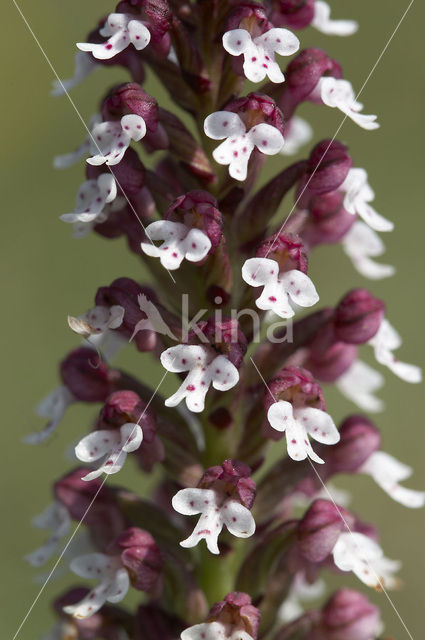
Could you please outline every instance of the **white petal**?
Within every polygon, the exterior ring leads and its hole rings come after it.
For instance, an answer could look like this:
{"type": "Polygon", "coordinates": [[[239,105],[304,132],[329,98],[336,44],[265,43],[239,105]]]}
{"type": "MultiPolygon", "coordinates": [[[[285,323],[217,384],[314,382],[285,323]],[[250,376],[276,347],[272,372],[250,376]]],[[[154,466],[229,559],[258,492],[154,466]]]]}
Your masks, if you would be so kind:
{"type": "Polygon", "coordinates": [[[363,106],[356,102],[354,92],[352,86],[348,81],[331,77],[322,77],[319,81],[318,86],[323,103],[332,108],[338,108],[362,128],[371,130],[379,127],[379,123],[375,122],[377,115],[365,115],[357,113],[363,106]]]}
{"type": "Polygon", "coordinates": [[[254,40],[255,44],[260,44],[266,49],[268,53],[275,52],[283,56],[293,55],[299,49],[300,43],[299,39],[289,30],[282,28],[272,28],[254,40]]]}
{"type": "Polygon", "coordinates": [[[89,142],[90,141],[86,140],[74,151],[70,153],[55,156],[53,163],[54,168],[59,169],[64,169],[69,167],[75,164],[84,156],[89,152],[90,146],[89,142]]]}
{"type": "Polygon", "coordinates": [[[272,404],[269,408],[267,415],[268,420],[271,426],[277,431],[284,432],[288,426],[295,427],[295,421],[293,415],[293,408],[290,402],[280,400],[272,404]]]}
{"type": "Polygon", "coordinates": [[[300,149],[303,146],[311,140],[313,136],[313,130],[310,124],[303,119],[297,116],[293,116],[289,122],[285,134],[284,145],[280,153],[283,155],[295,155],[300,149]]]}
{"type": "Polygon", "coordinates": [[[144,120],[141,116],[134,114],[129,114],[121,117],[121,127],[134,141],[138,141],[142,139],[146,134],[146,125],[144,120]]]}
{"type": "Polygon", "coordinates": [[[214,491],[212,490],[196,488],[187,488],[179,491],[172,499],[172,507],[179,513],[186,515],[193,515],[204,512],[209,505],[215,505],[216,501],[216,496],[214,491]]]}
{"type": "Polygon", "coordinates": [[[149,43],[151,39],[151,35],[150,32],[145,25],[141,22],[137,20],[131,20],[128,24],[129,37],[132,43],[137,50],[141,50],[145,48],[149,43]]]}
{"type": "Polygon", "coordinates": [[[379,279],[391,276],[395,273],[395,268],[390,265],[382,265],[371,260],[369,256],[379,256],[383,254],[385,250],[384,244],[381,239],[369,225],[357,220],[343,238],[342,243],[345,252],[351,259],[356,269],[364,276],[371,279],[379,279]]]}
{"type": "Polygon", "coordinates": [[[53,87],[51,93],[52,96],[58,96],[62,95],[79,84],[95,70],[98,66],[89,54],[79,51],[75,55],[75,68],[73,77],[69,79],[60,81],[56,79],[53,82],[53,87]]]}
{"type": "Polygon", "coordinates": [[[199,229],[195,228],[190,230],[183,243],[184,249],[184,254],[186,259],[191,262],[199,262],[205,258],[211,248],[211,242],[206,233],[199,229]]]}
{"type": "Polygon", "coordinates": [[[63,417],[68,406],[75,402],[75,398],[65,385],[63,385],[54,390],[40,402],[35,411],[38,416],[48,419],[49,421],[45,428],[40,431],[27,435],[22,440],[28,444],[38,444],[43,442],[55,431],[63,417]]]}
{"type": "Polygon", "coordinates": [[[125,453],[129,453],[134,451],[138,449],[142,443],[143,437],[143,433],[142,429],[139,424],[131,423],[126,423],[120,427],[121,439],[120,445],[125,453]]]}
{"type": "Polygon", "coordinates": [[[43,545],[31,553],[25,556],[25,560],[35,567],[40,567],[48,561],[56,551],[60,540],[69,532],[71,525],[71,520],[67,510],[60,502],[54,502],[48,506],[42,514],[33,519],[33,525],[41,529],[51,530],[52,533],[43,545]]]}
{"type": "Polygon", "coordinates": [[[294,413],[295,419],[300,422],[309,434],[317,441],[324,444],[331,445],[336,444],[340,439],[340,435],[332,419],[328,413],[319,409],[310,407],[308,408],[295,409],[294,413]]]}
{"type": "Polygon", "coordinates": [[[308,457],[314,461],[320,464],[325,462],[316,454],[312,448],[308,438],[307,432],[301,422],[295,422],[288,426],[285,433],[287,445],[287,450],[288,454],[293,460],[298,461],[304,460],[308,457]]]}
{"type": "Polygon", "coordinates": [[[209,623],[201,623],[188,628],[182,632],[180,636],[181,640],[226,640],[225,630],[222,624],[215,622],[209,623]]]}
{"type": "Polygon", "coordinates": [[[298,270],[291,270],[281,275],[280,279],[286,291],[297,305],[304,307],[310,307],[317,303],[319,299],[315,286],[309,277],[305,274],[298,270]]]}
{"type": "Polygon", "coordinates": [[[120,437],[118,431],[106,430],[97,430],[82,438],[75,448],[75,454],[78,459],[84,462],[91,462],[100,458],[108,453],[120,443],[120,437]]]}
{"type": "Polygon", "coordinates": [[[249,32],[244,29],[235,29],[224,33],[222,40],[224,49],[233,56],[237,56],[243,53],[250,44],[252,44],[252,40],[249,32]]]}
{"type": "Polygon", "coordinates": [[[378,412],[383,410],[385,406],[381,399],[374,397],[374,392],[384,386],[384,377],[378,372],[362,361],[356,359],[348,370],[341,375],[335,383],[340,392],[362,409],[371,412],[378,412]]]}
{"type": "Polygon", "coordinates": [[[81,556],[79,556],[71,560],[70,567],[71,571],[81,578],[92,578],[97,579],[102,578],[106,575],[109,575],[109,572],[114,569],[114,563],[110,557],[101,553],[92,553],[81,556]]]}
{"type": "Polygon", "coordinates": [[[174,372],[180,372],[187,371],[200,364],[203,366],[206,362],[208,357],[208,353],[204,346],[193,345],[177,345],[162,352],[160,358],[162,366],[169,371],[174,372]]]}
{"type": "Polygon", "coordinates": [[[262,286],[269,282],[277,282],[279,271],[279,266],[277,261],[266,258],[251,258],[246,260],[242,268],[242,277],[245,282],[254,287],[262,286]]]}
{"type": "Polygon", "coordinates": [[[220,391],[225,391],[234,387],[239,382],[239,373],[236,367],[230,362],[226,356],[221,355],[215,358],[210,364],[208,368],[211,370],[211,374],[212,384],[214,388],[220,391]]]}
{"type": "Polygon", "coordinates": [[[246,130],[245,126],[239,116],[235,113],[228,111],[219,111],[211,114],[204,120],[204,131],[207,136],[215,140],[222,139],[232,136],[238,136],[244,134],[246,130]]]}
{"type": "Polygon", "coordinates": [[[360,217],[373,229],[377,231],[386,232],[392,231],[394,228],[394,224],[390,221],[375,211],[367,202],[358,203],[357,212],[360,217]]]}
{"type": "Polygon", "coordinates": [[[123,600],[129,589],[130,585],[130,580],[128,572],[125,568],[121,568],[116,572],[115,577],[108,589],[107,601],[113,603],[117,603],[123,600]]]}
{"type": "Polygon", "coordinates": [[[284,138],[278,129],[271,125],[265,123],[261,123],[251,128],[248,133],[248,137],[257,148],[263,153],[269,155],[273,155],[280,152],[284,144],[284,138]]]}
{"type": "Polygon", "coordinates": [[[382,451],[377,451],[372,454],[359,470],[360,473],[364,473],[370,475],[381,488],[391,497],[396,501],[405,506],[411,508],[422,508],[425,504],[425,492],[405,488],[399,485],[398,482],[407,478],[412,474],[412,468],[402,463],[392,456],[382,451]]]}
{"type": "Polygon", "coordinates": [[[228,500],[221,508],[221,510],[223,521],[230,533],[235,536],[241,538],[246,538],[252,536],[254,533],[256,528],[255,521],[250,510],[238,502],[233,500],[228,500]]]}
{"type": "Polygon", "coordinates": [[[327,35],[350,36],[358,30],[358,22],[351,20],[330,20],[330,8],[328,4],[322,0],[316,0],[314,4],[314,17],[311,23],[312,26],[321,32],[327,35]]]}

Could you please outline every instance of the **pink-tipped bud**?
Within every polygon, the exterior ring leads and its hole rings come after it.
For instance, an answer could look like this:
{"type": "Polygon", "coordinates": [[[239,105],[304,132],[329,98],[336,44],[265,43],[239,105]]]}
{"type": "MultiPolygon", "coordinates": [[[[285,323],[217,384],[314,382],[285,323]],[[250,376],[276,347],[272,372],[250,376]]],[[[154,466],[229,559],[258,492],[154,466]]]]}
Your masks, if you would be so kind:
{"type": "Polygon", "coordinates": [[[334,316],[334,325],[336,337],[341,341],[353,344],[361,344],[370,340],[377,332],[385,315],[385,306],[384,302],[376,298],[369,292],[365,289],[359,288],[351,291],[341,300],[336,308],[334,316]]]}
{"type": "Polygon", "coordinates": [[[233,100],[226,105],[226,110],[234,112],[238,114],[244,123],[247,129],[251,129],[254,126],[260,123],[266,123],[276,127],[283,135],[284,124],[283,115],[273,99],[266,95],[252,92],[247,96],[233,100]]]}
{"type": "Polygon", "coordinates": [[[307,254],[302,241],[297,235],[285,233],[275,233],[260,244],[255,255],[260,258],[266,257],[279,263],[279,271],[283,272],[295,269],[307,274],[308,262],[307,254]]]}
{"type": "Polygon", "coordinates": [[[158,595],[161,589],[162,583],[162,558],[161,553],[152,536],[147,532],[136,527],[132,527],[121,533],[111,545],[109,549],[110,553],[120,553],[121,560],[123,565],[127,570],[129,574],[132,586],[138,590],[158,595]]]}
{"type": "Polygon", "coordinates": [[[204,489],[213,489],[222,494],[237,500],[244,506],[251,510],[256,494],[256,484],[251,477],[251,469],[245,464],[236,460],[229,459],[223,462],[222,465],[217,465],[206,470],[198,484],[198,487],[204,489]]]}
{"type": "Polygon", "coordinates": [[[370,640],[378,635],[382,626],[379,609],[375,606],[362,594],[356,591],[349,589],[338,589],[322,609],[320,622],[318,626],[322,635],[316,636],[321,640],[370,640]]]}
{"type": "Polygon", "coordinates": [[[350,528],[354,525],[354,519],[352,515],[344,509],[327,500],[320,499],[314,501],[304,516],[298,524],[297,531],[297,549],[300,555],[309,562],[314,563],[318,563],[324,561],[332,551],[336,543],[341,532],[345,530],[346,522],[350,528]]]}
{"type": "Polygon", "coordinates": [[[222,228],[223,226],[223,220],[222,215],[218,209],[218,205],[216,199],[208,192],[201,190],[193,190],[178,198],[173,202],[167,210],[164,217],[165,219],[182,223],[191,228],[198,228],[206,233],[211,242],[211,246],[210,253],[213,253],[219,244],[223,236],[222,228]]]}
{"type": "Polygon", "coordinates": [[[103,402],[113,389],[113,384],[115,377],[115,372],[109,369],[107,365],[102,361],[93,349],[86,347],[78,347],[69,353],[60,364],[60,374],[63,382],[71,392],[79,401],[86,402],[103,402]]]}
{"type": "Polygon", "coordinates": [[[271,15],[271,19],[274,25],[279,27],[284,26],[294,29],[302,29],[307,27],[312,21],[314,17],[314,4],[315,0],[265,0],[270,7],[271,15]]]}
{"type": "Polygon", "coordinates": [[[208,615],[207,622],[219,622],[226,627],[246,632],[255,640],[257,639],[260,617],[260,611],[251,602],[251,598],[246,593],[240,592],[231,592],[223,600],[213,605],[208,615]]]}
{"type": "MultiPolygon", "coordinates": [[[[352,161],[346,146],[336,140],[323,140],[314,147],[309,158],[304,179],[301,183],[298,190],[300,193],[304,188],[303,201],[307,193],[319,195],[336,190],[344,181],[352,165],[352,161]]],[[[304,203],[299,205],[303,207],[304,203]]]]}
{"type": "Polygon", "coordinates": [[[380,450],[381,438],[379,431],[372,422],[362,415],[353,415],[344,420],[340,429],[340,441],[326,452],[325,457],[325,461],[327,465],[329,464],[332,473],[355,473],[366,461],[374,452],[380,450]]]}
{"type": "Polygon", "coordinates": [[[331,244],[339,242],[356,221],[356,217],[349,213],[343,206],[344,194],[337,190],[320,195],[315,195],[311,196],[306,191],[297,206],[301,207],[301,203],[304,199],[305,194],[308,201],[308,207],[309,215],[302,231],[302,237],[310,248],[320,244],[331,244]]]}

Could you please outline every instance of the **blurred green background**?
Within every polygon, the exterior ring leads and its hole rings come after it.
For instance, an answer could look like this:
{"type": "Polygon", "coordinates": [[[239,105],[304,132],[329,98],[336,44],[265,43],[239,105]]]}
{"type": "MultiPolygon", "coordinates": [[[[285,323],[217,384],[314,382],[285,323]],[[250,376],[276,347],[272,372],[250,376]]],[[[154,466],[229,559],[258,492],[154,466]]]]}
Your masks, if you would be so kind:
{"type": "MultiPolygon", "coordinates": [[[[3,200],[2,247],[3,291],[2,404],[3,426],[2,453],[1,604],[1,638],[11,639],[41,587],[33,581],[34,572],[21,558],[40,543],[44,535],[30,527],[30,518],[40,512],[51,499],[50,483],[73,464],[63,452],[84,433],[95,410],[71,408],[56,437],[45,445],[34,449],[21,443],[23,435],[43,425],[32,413],[37,401],[58,384],[57,362],[77,341],[66,325],[67,313],[78,314],[91,306],[96,288],[119,276],[144,277],[136,257],[128,254],[122,241],[106,241],[94,235],[82,240],[72,240],[70,227],[58,221],[58,214],[72,210],[76,190],[83,178],[82,161],[77,167],[61,172],[52,169],[53,155],[71,150],[85,137],[83,127],[67,98],[49,97],[53,74],[11,0],[3,6],[3,99],[1,171],[3,200]]],[[[398,267],[394,278],[370,284],[356,274],[339,247],[317,251],[311,259],[311,273],[324,304],[334,304],[351,286],[366,286],[387,301],[389,318],[406,340],[399,352],[400,359],[420,364],[424,350],[423,243],[423,98],[420,94],[424,7],[416,0],[361,96],[366,113],[379,113],[380,130],[366,132],[347,120],[338,137],[348,144],[357,166],[365,166],[376,195],[376,209],[396,223],[396,231],[384,237],[388,249],[384,259],[398,267]]],[[[422,637],[425,514],[395,504],[366,478],[340,478],[336,485],[353,489],[353,506],[363,517],[379,525],[383,547],[389,557],[403,559],[404,589],[390,596],[413,637],[422,637]]],[[[346,76],[357,90],[362,85],[407,6],[407,2],[337,0],[331,3],[335,17],[355,18],[361,23],[360,32],[349,38],[325,37],[310,29],[300,34],[302,46],[321,46],[341,62],[346,76]]],[[[61,78],[72,75],[74,43],[82,39],[102,14],[113,10],[114,5],[100,0],[65,2],[20,0],[21,9],[61,78]]],[[[388,406],[375,420],[383,432],[384,449],[416,468],[410,486],[425,489],[423,386],[408,386],[388,372],[386,385],[381,394],[388,406]]],[[[109,84],[127,79],[124,71],[101,69],[71,94],[86,122],[109,84]]],[[[34,640],[51,625],[50,601],[71,579],[68,575],[51,582],[39,598],[18,637],[22,640],[34,640]]],[[[313,123],[316,140],[332,135],[342,119],[338,111],[304,105],[300,113],[313,123]]],[[[127,349],[118,363],[143,376],[149,371],[153,387],[160,376],[158,369],[151,369],[150,357],[127,349]]],[[[400,640],[409,637],[384,594],[371,594],[371,598],[380,603],[388,634],[400,640]]],[[[355,408],[331,389],[325,389],[329,411],[337,421],[355,408]]],[[[119,479],[142,491],[146,482],[127,468],[119,479]]],[[[150,80],[146,89],[158,97],[166,108],[173,108],[168,97],[150,80]]],[[[270,174],[283,160],[274,158],[266,166],[270,174]]],[[[348,576],[344,583],[361,588],[357,581],[348,576]]]]}

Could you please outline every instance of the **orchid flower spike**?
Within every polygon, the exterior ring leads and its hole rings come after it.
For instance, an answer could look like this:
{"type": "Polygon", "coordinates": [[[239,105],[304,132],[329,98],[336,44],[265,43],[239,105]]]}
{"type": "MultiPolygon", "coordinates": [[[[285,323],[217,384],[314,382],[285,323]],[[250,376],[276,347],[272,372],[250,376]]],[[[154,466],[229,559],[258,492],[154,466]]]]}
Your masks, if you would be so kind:
{"type": "Polygon", "coordinates": [[[374,230],[384,232],[392,231],[394,227],[393,223],[377,213],[369,203],[374,199],[375,195],[367,180],[367,172],[361,168],[351,168],[348,173],[344,181],[339,188],[345,193],[343,204],[345,210],[354,215],[357,214],[374,230]]]}
{"type": "Polygon", "coordinates": [[[280,153],[286,156],[297,154],[301,148],[311,140],[313,136],[313,129],[307,121],[295,115],[294,115],[285,126],[285,143],[280,153]]]}
{"type": "Polygon", "coordinates": [[[278,262],[267,258],[251,258],[246,260],[242,268],[242,276],[244,281],[251,286],[255,287],[264,286],[261,294],[256,300],[256,306],[263,310],[270,310],[282,318],[292,318],[295,314],[295,309],[291,306],[290,301],[301,307],[310,307],[318,302],[319,297],[313,283],[309,277],[301,271],[294,269],[284,272],[280,272],[278,262]]]}
{"type": "Polygon", "coordinates": [[[116,603],[121,601],[125,596],[129,588],[130,584],[129,574],[123,566],[120,558],[111,557],[101,553],[93,553],[75,558],[70,562],[70,567],[73,572],[80,577],[85,578],[95,578],[99,580],[99,584],[93,589],[77,604],[65,606],[62,610],[76,618],[86,618],[91,616],[97,612],[106,602],[116,603]]]}
{"type": "Polygon", "coordinates": [[[401,337],[391,324],[384,317],[377,332],[368,342],[373,347],[376,360],[381,364],[389,368],[395,375],[409,383],[419,383],[422,379],[422,372],[420,367],[399,361],[392,352],[402,345],[401,337]]]}
{"type": "Polygon", "coordinates": [[[342,245],[345,252],[350,258],[354,266],[360,274],[367,278],[376,280],[392,276],[395,272],[395,268],[391,265],[383,265],[373,261],[371,258],[381,256],[385,251],[385,247],[381,239],[370,226],[360,221],[356,221],[342,239],[342,245]]]}
{"type": "Polygon", "coordinates": [[[39,567],[46,563],[52,556],[58,548],[60,540],[66,536],[69,532],[71,527],[71,519],[67,509],[60,502],[56,501],[48,506],[41,514],[34,518],[32,522],[34,526],[40,529],[50,530],[51,534],[42,546],[26,556],[25,560],[34,567],[39,567]]]}
{"type": "Polygon", "coordinates": [[[328,445],[336,444],[341,437],[331,417],[326,412],[316,408],[309,407],[295,408],[290,402],[279,400],[271,405],[268,410],[267,417],[271,427],[280,432],[284,432],[286,437],[288,454],[293,460],[300,461],[308,457],[318,463],[325,463],[313,450],[308,438],[308,434],[318,442],[328,445]]]}
{"type": "Polygon", "coordinates": [[[315,0],[314,5],[314,16],[310,26],[327,35],[348,36],[354,34],[358,29],[358,22],[351,20],[331,20],[330,17],[331,10],[328,4],[322,0],[315,0]]]}
{"type": "Polygon", "coordinates": [[[160,220],[150,223],[146,228],[146,234],[151,242],[141,242],[141,248],[145,254],[152,257],[159,257],[163,267],[169,270],[175,270],[179,268],[183,260],[186,259],[191,262],[199,262],[206,257],[211,248],[211,242],[207,234],[202,230],[195,228],[191,228],[182,223],[166,220],[160,220]],[[163,240],[162,244],[157,247],[153,242],[163,240]]]}
{"type": "Polygon", "coordinates": [[[389,454],[382,451],[374,451],[359,469],[358,472],[370,475],[381,488],[393,499],[403,505],[410,508],[422,508],[425,504],[425,492],[409,489],[401,486],[399,482],[410,477],[413,472],[412,468],[404,464],[389,454]]]}
{"type": "Polygon", "coordinates": [[[184,381],[176,392],[164,402],[166,406],[173,407],[177,405],[184,399],[189,410],[195,412],[203,411],[207,392],[211,384],[216,390],[225,391],[235,386],[239,380],[239,372],[225,355],[217,355],[211,347],[195,345],[178,345],[163,351],[160,357],[163,367],[168,371],[179,373],[187,371],[189,372],[184,381]]]}
{"type": "Polygon", "coordinates": [[[78,317],[68,316],[68,325],[73,331],[87,339],[92,336],[96,335],[100,335],[111,329],[115,329],[120,327],[123,321],[125,309],[119,305],[114,305],[110,307],[100,306],[96,306],[78,317]]]}
{"type": "MultiPolygon", "coordinates": [[[[65,169],[75,164],[90,151],[90,142],[88,138],[82,143],[72,152],[55,156],[53,163],[54,168],[59,169],[65,169]]],[[[88,128],[91,130],[98,124],[102,123],[102,119],[99,114],[95,114],[90,119],[88,128]]]]}
{"type": "Polygon", "coordinates": [[[119,430],[97,430],[82,438],[75,448],[75,454],[78,459],[84,462],[92,462],[104,456],[104,460],[99,468],[81,478],[87,482],[101,476],[103,472],[107,475],[115,474],[120,471],[124,464],[128,453],[132,452],[138,449],[143,439],[143,432],[140,425],[132,423],[126,423],[121,426],[119,430]]]}
{"type": "Polygon", "coordinates": [[[268,155],[274,155],[280,152],[284,143],[284,138],[278,129],[270,124],[264,123],[257,124],[247,132],[245,125],[238,114],[228,111],[219,111],[211,114],[204,120],[204,131],[207,136],[215,140],[226,139],[213,151],[213,156],[216,162],[223,165],[229,165],[229,173],[232,178],[242,181],[246,179],[249,158],[255,147],[261,152],[268,155]]]}
{"type": "Polygon", "coordinates": [[[91,55],[82,51],[77,51],[75,55],[75,64],[73,77],[65,80],[61,80],[55,79],[53,82],[53,86],[51,91],[51,95],[56,97],[65,94],[82,82],[87,77],[99,66],[93,59],[91,55]]]}
{"type": "Polygon", "coordinates": [[[275,59],[275,53],[284,56],[293,55],[299,48],[299,40],[291,31],[281,28],[272,28],[254,39],[246,29],[234,29],[225,33],[222,38],[224,49],[233,56],[244,55],[243,69],[245,77],[252,82],[262,82],[266,76],[274,83],[281,83],[286,79],[275,59]]]}
{"type": "Polygon", "coordinates": [[[179,491],[172,499],[172,506],[179,513],[186,515],[192,515],[201,514],[200,518],[191,535],[180,543],[181,546],[190,548],[196,546],[200,540],[205,539],[209,551],[214,554],[219,554],[218,537],[224,525],[232,535],[241,538],[251,537],[255,531],[255,521],[249,509],[236,500],[219,495],[214,489],[188,488],[179,491]]]}
{"type": "Polygon", "coordinates": [[[48,423],[45,428],[40,431],[32,433],[24,437],[23,441],[29,444],[39,444],[45,441],[58,427],[65,413],[68,406],[77,400],[66,386],[62,385],[54,390],[40,402],[35,411],[38,416],[47,419],[48,423]]]}
{"type": "Polygon", "coordinates": [[[379,412],[383,410],[385,406],[382,401],[373,394],[384,386],[384,377],[378,372],[362,361],[356,359],[353,363],[335,382],[336,386],[342,394],[363,410],[371,412],[379,412]]]}
{"type": "Polygon", "coordinates": [[[109,173],[105,173],[98,176],[96,180],[93,179],[85,181],[80,187],[77,194],[75,207],[73,213],[61,214],[60,219],[66,223],[77,224],[81,226],[76,229],[77,235],[81,235],[89,230],[95,223],[102,222],[108,217],[104,210],[106,205],[114,201],[117,195],[117,187],[114,177],[109,173]]]}
{"type": "Polygon", "coordinates": [[[87,52],[91,52],[96,59],[103,60],[110,59],[122,51],[131,44],[138,50],[142,50],[149,44],[151,37],[150,32],[144,24],[129,14],[111,13],[108,17],[103,28],[99,30],[101,36],[108,38],[106,42],[98,44],[90,43],[77,43],[77,47],[82,51],[87,52]]]}
{"type": "Polygon", "coordinates": [[[356,532],[343,532],[339,536],[332,553],[335,564],[341,571],[351,571],[365,584],[378,590],[383,588],[388,589],[393,589],[398,586],[399,580],[393,574],[402,566],[399,561],[391,560],[385,557],[379,544],[364,534],[356,532]]]}
{"type": "Polygon", "coordinates": [[[122,117],[120,121],[106,122],[102,122],[95,125],[91,133],[90,140],[90,151],[93,155],[86,160],[89,164],[97,166],[105,163],[110,166],[118,164],[122,159],[132,140],[139,141],[146,135],[146,124],[142,117],[135,114],[130,114],[122,117]]]}
{"type": "Polygon", "coordinates": [[[183,631],[180,636],[181,640],[255,640],[245,630],[233,630],[227,631],[225,626],[221,623],[214,621],[215,622],[197,624],[183,631]]]}
{"type": "Polygon", "coordinates": [[[337,108],[359,126],[364,129],[371,130],[378,128],[380,126],[376,121],[377,115],[367,115],[359,113],[363,108],[363,105],[356,100],[353,88],[350,82],[346,80],[328,76],[320,78],[318,86],[321,99],[325,105],[333,108],[337,108]]]}

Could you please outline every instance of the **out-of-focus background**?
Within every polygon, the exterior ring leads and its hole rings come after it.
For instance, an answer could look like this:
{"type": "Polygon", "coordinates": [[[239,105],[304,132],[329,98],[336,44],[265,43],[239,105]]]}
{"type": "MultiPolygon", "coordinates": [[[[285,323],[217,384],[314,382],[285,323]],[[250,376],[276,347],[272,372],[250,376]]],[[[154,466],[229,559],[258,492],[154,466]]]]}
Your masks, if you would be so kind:
{"type": "MultiPolygon", "coordinates": [[[[22,436],[43,425],[32,410],[41,397],[58,384],[57,361],[78,342],[65,323],[68,312],[77,315],[91,306],[96,288],[120,276],[144,279],[137,257],[128,255],[123,241],[107,241],[93,235],[79,241],[71,238],[71,228],[58,220],[59,214],[72,210],[76,190],[83,178],[83,161],[75,168],[56,172],[52,167],[53,155],[73,149],[85,137],[84,127],[66,97],[49,97],[53,73],[12,1],[8,0],[3,8],[2,38],[3,96],[1,151],[2,200],[1,259],[3,275],[2,417],[1,544],[1,637],[11,640],[41,587],[33,580],[35,572],[21,558],[41,542],[43,535],[30,526],[30,519],[44,509],[51,498],[51,482],[74,463],[63,454],[87,429],[97,409],[71,408],[54,439],[35,449],[21,443],[22,436]]],[[[374,294],[387,300],[389,319],[404,337],[399,359],[420,364],[424,349],[423,242],[423,97],[420,93],[424,11],[423,4],[416,0],[373,73],[361,97],[366,113],[379,113],[380,130],[365,132],[347,119],[338,137],[349,145],[355,164],[366,168],[376,193],[376,209],[397,224],[395,232],[384,236],[388,251],[382,260],[397,265],[395,278],[369,283],[356,273],[339,247],[317,251],[311,261],[311,274],[325,304],[333,304],[352,286],[369,286],[374,294]]],[[[402,559],[404,588],[390,596],[413,637],[422,638],[425,512],[409,510],[391,501],[368,478],[338,478],[338,488],[351,487],[354,495],[352,505],[364,518],[379,525],[382,544],[389,557],[402,559]]],[[[310,29],[299,34],[303,46],[322,46],[342,64],[346,77],[359,89],[392,34],[409,2],[330,0],[335,18],[354,18],[360,22],[360,32],[349,38],[325,37],[310,29]]],[[[114,10],[114,4],[99,0],[66,2],[20,0],[19,6],[61,79],[72,76],[75,42],[83,39],[101,15],[114,10]]],[[[404,384],[387,371],[385,388],[381,394],[387,409],[375,418],[383,433],[384,449],[416,468],[409,486],[425,489],[423,386],[404,384]]],[[[101,69],[71,93],[76,105],[86,122],[95,110],[108,85],[128,79],[124,71],[101,69]]],[[[38,599],[18,637],[22,640],[34,640],[51,626],[50,600],[73,579],[66,572],[56,580],[51,580],[38,599]]],[[[338,111],[305,104],[299,113],[313,123],[316,140],[332,136],[342,119],[338,111]]],[[[384,593],[368,595],[380,604],[388,635],[401,640],[410,637],[384,593]]],[[[153,387],[161,374],[151,367],[150,355],[138,355],[129,347],[118,363],[143,376],[150,372],[153,387]]],[[[329,411],[337,421],[356,408],[331,389],[326,390],[329,411]]],[[[120,478],[141,492],[148,480],[134,475],[129,465],[120,478]]],[[[170,98],[150,78],[146,89],[158,97],[166,108],[171,108],[170,98]]],[[[266,164],[269,172],[276,170],[283,158],[275,158],[266,164]]],[[[361,588],[355,579],[345,575],[344,583],[361,588]]]]}

